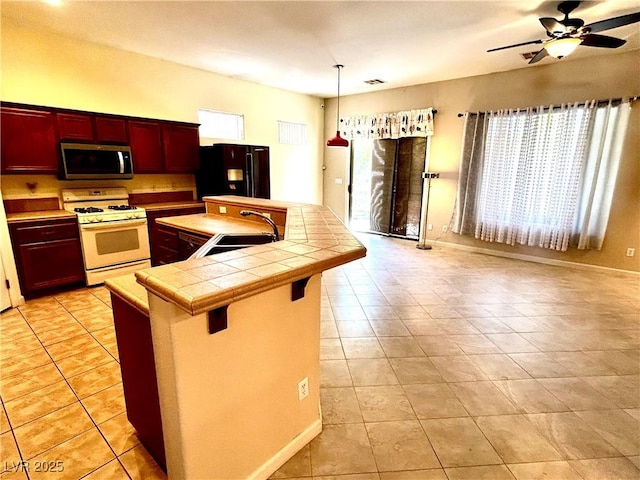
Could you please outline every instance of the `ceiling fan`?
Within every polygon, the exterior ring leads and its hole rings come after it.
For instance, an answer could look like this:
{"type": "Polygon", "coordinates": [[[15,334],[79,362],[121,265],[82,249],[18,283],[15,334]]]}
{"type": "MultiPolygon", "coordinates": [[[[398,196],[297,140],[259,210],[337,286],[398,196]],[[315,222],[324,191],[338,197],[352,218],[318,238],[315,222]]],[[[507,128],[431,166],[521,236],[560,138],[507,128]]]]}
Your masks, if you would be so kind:
{"type": "Polygon", "coordinates": [[[487,51],[491,52],[531,44],[543,44],[543,48],[530,59],[529,64],[535,63],[550,55],[556,58],[561,58],[573,52],[578,45],[607,48],[617,48],[625,44],[626,40],[604,35],[600,35],[595,33],[635,23],[640,21],[640,12],[616,17],[585,25],[583,20],[578,18],[569,18],[569,14],[580,5],[581,1],[563,1],[558,6],[558,11],[565,15],[561,21],[551,17],[543,17],[538,20],[546,30],[547,39],[541,39],[495,48],[487,51]]]}

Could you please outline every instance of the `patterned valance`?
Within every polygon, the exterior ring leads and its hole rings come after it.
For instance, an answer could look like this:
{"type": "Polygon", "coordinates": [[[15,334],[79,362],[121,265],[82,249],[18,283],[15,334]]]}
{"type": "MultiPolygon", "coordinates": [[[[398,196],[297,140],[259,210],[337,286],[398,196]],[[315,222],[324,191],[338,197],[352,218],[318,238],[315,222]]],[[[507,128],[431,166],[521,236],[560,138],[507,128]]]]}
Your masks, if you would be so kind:
{"type": "Polygon", "coordinates": [[[424,137],[433,135],[433,108],[421,109],[388,113],[370,114],[340,118],[340,130],[343,137],[349,139],[367,138],[378,139],[395,139],[403,137],[424,137]]]}

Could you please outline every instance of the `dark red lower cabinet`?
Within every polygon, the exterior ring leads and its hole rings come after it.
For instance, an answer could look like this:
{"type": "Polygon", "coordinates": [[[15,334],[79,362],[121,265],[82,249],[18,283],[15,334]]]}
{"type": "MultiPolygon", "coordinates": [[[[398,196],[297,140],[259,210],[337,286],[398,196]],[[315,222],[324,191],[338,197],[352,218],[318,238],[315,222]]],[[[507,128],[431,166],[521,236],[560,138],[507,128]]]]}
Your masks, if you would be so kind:
{"type": "Polygon", "coordinates": [[[128,420],[134,427],[141,442],[162,469],[166,472],[166,463],[156,374],[150,322],[149,317],[113,293],[111,295],[114,319],[128,420]]]}

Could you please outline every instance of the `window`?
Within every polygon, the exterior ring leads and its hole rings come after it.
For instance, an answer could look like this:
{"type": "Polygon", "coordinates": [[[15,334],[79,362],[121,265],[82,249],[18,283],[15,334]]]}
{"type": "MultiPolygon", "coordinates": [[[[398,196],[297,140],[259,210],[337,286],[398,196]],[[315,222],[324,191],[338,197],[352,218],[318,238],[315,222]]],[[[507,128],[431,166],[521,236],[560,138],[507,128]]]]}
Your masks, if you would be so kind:
{"type": "Polygon", "coordinates": [[[564,251],[572,244],[580,248],[601,248],[608,219],[628,110],[628,104],[610,103],[600,106],[595,101],[583,104],[543,107],[512,111],[504,111],[467,115],[458,196],[453,231],[491,242],[528,245],[564,251]]]}
{"type": "Polygon", "coordinates": [[[244,119],[243,115],[205,109],[198,109],[198,119],[200,124],[199,131],[200,136],[206,138],[215,138],[237,140],[244,140],[244,119]]]}
{"type": "Polygon", "coordinates": [[[283,144],[298,145],[302,145],[307,143],[307,125],[305,124],[282,121],[278,121],[278,133],[279,143],[283,144]]]}

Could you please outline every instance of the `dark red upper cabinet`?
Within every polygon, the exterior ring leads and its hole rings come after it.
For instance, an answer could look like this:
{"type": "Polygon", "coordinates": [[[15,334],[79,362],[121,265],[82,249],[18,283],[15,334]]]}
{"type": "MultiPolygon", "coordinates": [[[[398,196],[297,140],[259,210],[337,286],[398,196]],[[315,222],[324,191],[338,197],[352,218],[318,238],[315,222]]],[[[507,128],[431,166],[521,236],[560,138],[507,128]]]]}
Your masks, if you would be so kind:
{"type": "Polygon", "coordinates": [[[52,111],[3,107],[0,110],[0,118],[1,130],[0,143],[1,169],[2,173],[58,173],[58,154],[55,115],[52,111]]]}
{"type": "Polygon", "coordinates": [[[126,122],[124,118],[117,118],[102,116],[95,116],[96,140],[101,143],[110,143],[127,144],[128,142],[126,122]]]}
{"type": "Polygon", "coordinates": [[[2,173],[59,173],[60,142],[95,143],[130,145],[135,173],[193,173],[199,165],[199,136],[197,124],[121,116],[115,115],[1,102],[1,130],[0,149],[2,173]]]}
{"type": "Polygon", "coordinates": [[[162,124],[163,149],[165,165],[165,171],[175,173],[192,173],[197,169],[199,161],[199,134],[197,125],[168,124],[162,124]]]}
{"type": "Polygon", "coordinates": [[[92,117],[88,114],[62,113],[57,113],[56,116],[60,141],[61,140],[66,141],[73,141],[90,142],[94,140],[94,135],[92,117]]]}
{"type": "Polygon", "coordinates": [[[134,168],[134,173],[164,173],[162,141],[160,123],[152,121],[146,121],[128,120],[128,130],[134,168]]]}

